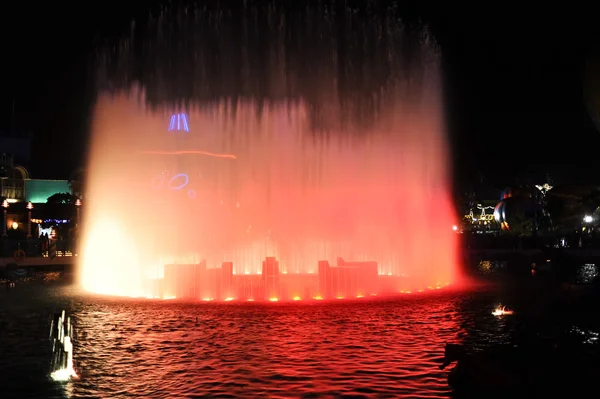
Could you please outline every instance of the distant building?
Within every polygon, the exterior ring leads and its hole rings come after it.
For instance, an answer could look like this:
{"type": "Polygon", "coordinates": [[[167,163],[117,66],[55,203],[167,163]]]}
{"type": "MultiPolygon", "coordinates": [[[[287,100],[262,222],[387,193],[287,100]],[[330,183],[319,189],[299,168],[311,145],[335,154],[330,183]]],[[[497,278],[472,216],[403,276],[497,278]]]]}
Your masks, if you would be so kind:
{"type": "Polygon", "coordinates": [[[15,166],[11,155],[4,153],[0,155],[0,197],[6,198],[9,203],[25,202],[30,201],[33,203],[45,203],[48,197],[58,193],[71,193],[71,186],[69,180],[57,180],[31,179],[28,170],[21,166],[15,166]]]}
{"type": "Polygon", "coordinates": [[[483,185],[476,191],[472,191],[465,196],[465,202],[462,207],[464,214],[462,218],[462,222],[460,228],[461,231],[468,231],[476,233],[492,233],[500,230],[500,226],[494,218],[494,208],[500,200],[501,191],[487,185],[483,185]]]}
{"type": "Polygon", "coordinates": [[[29,178],[29,172],[24,167],[15,165],[12,154],[4,153],[0,153],[0,196],[5,198],[12,202],[25,201],[25,180],[29,178]]]}
{"type": "Polygon", "coordinates": [[[66,180],[56,180],[34,179],[25,180],[25,201],[29,201],[33,203],[45,203],[50,196],[59,193],[71,193],[70,181],[66,180]]]}
{"type": "Polygon", "coordinates": [[[12,135],[0,135],[0,197],[7,199],[9,203],[25,202],[30,201],[34,203],[45,203],[48,197],[58,193],[71,193],[71,183],[67,180],[54,180],[32,179],[29,172],[26,167],[29,163],[31,159],[31,151],[32,137],[30,134],[22,135],[10,134],[12,135]]]}

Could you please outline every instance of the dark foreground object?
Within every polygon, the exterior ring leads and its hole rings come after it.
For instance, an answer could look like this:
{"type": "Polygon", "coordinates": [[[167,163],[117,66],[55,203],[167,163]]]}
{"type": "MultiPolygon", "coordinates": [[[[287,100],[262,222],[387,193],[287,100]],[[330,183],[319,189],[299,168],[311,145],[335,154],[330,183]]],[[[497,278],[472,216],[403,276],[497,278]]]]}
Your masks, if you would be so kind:
{"type": "Polygon", "coordinates": [[[518,394],[524,397],[543,397],[556,392],[573,395],[583,394],[590,389],[595,389],[596,382],[600,375],[600,356],[579,345],[566,342],[560,343],[538,337],[538,341],[530,341],[526,346],[512,345],[502,345],[490,348],[482,352],[470,353],[460,344],[446,344],[443,363],[439,366],[442,370],[456,361],[455,367],[451,369],[448,375],[448,383],[457,397],[491,397],[505,397],[518,394]]]}

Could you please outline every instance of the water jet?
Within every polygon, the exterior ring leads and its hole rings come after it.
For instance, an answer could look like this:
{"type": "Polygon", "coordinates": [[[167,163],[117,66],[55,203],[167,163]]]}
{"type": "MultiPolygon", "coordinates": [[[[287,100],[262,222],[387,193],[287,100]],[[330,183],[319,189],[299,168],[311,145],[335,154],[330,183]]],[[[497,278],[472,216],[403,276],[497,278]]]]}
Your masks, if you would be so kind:
{"type": "Polygon", "coordinates": [[[379,294],[422,291],[439,288],[455,281],[457,267],[455,221],[450,191],[450,169],[443,111],[439,50],[425,28],[406,28],[389,14],[363,10],[372,17],[367,24],[348,8],[332,12],[333,2],[321,2],[301,10],[284,10],[275,5],[251,5],[237,13],[206,9],[162,11],[158,17],[136,26],[114,51],[102,51],[98,61],[98,97],[93,117],[80,282],[88,291],[110,295],[207,300],[284,300],[358,298],[379,294]]]}

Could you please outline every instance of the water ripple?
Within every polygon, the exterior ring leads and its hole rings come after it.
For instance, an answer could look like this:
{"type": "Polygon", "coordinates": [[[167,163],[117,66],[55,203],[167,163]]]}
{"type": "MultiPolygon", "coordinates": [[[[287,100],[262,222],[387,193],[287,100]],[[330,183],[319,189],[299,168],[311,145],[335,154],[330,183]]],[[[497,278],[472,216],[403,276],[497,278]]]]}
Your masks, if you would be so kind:
{"type": "Polygon", "coordinates": [[[463,341],[479,347],[508,341],[518,318],[499,320],[489,314],[498,299],[488,294],[462,294],[442,293],[427,297],[311,304],[194,304],[110,299],[81,295],[68,286],[54,289],[29,287],[0,296],[6,305],[0,311],[0,343],[1,375],[10,377],[5,391],[19,398],[112,397],[178,398],[189,397],[234,398],[381,398],[403,397],[424,398],[448,397],[446,373],[439,370],[444,342],[463,341]],[[76,326],[75,359],[80,379],[61,385],[50,382],[47,377],[48,341],[48,315],[65,307],[72,315],[76,326]]]}

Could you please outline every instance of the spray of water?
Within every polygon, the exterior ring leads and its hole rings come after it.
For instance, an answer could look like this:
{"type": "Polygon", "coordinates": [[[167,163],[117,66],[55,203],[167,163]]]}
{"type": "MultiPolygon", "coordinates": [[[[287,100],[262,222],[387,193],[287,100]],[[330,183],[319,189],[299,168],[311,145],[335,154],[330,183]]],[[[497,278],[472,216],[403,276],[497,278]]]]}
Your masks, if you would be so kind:
{"type": "Polygon", "coordinates": [[[72,340],[73,334],[73,326],[71,322],[71,318],[66,316],[64,309],[60,314],[55,314],[51,322],[50,335],[50,339],[52,343],[52,354],[50,376],[54,381],[67,381],[73,378],[79,378],[74,368],[73,357],[73,344],[72,340]]]}
{"type": "MultiPolygon", "coordinates": [[[[365,10],[368,23],[349,8],[334,8],[322,4],[294,12],[270,6],[249,8],[237,13],[224,10],[165,11],[120,42],[117,53],[102,52],[99,77],[101,91],[95,108],[88,173],[84,247],[81,261],[83,286],[90,291],[112,295],[211,298],[294,299],[324,296],[319,262],[326,261],[347,269],[375,264],[377,282],[366,293],[359,283],[339,282],[336,296],[360,296],[386,291],[412,291],[436,288],[454,281],[457,257],[449,177],[448,149],[444,132],[438,50],[422,29],[413,37],[391,15],[365,10]],[[267,257],[274,257],[278,274],[286,275],[286,288],[273,295],[246,286],[266,284],[263,263],[267,257]],[[165,276],[165,264],[192,265],[174,272],[184,278],[175,289],[165,276]],[[235,287],[223,291],[223,277],[209,271],[228,270],[235,287]]],[[[345,272],[337,275],[339,281],[360,278],[345,272]]]]}

